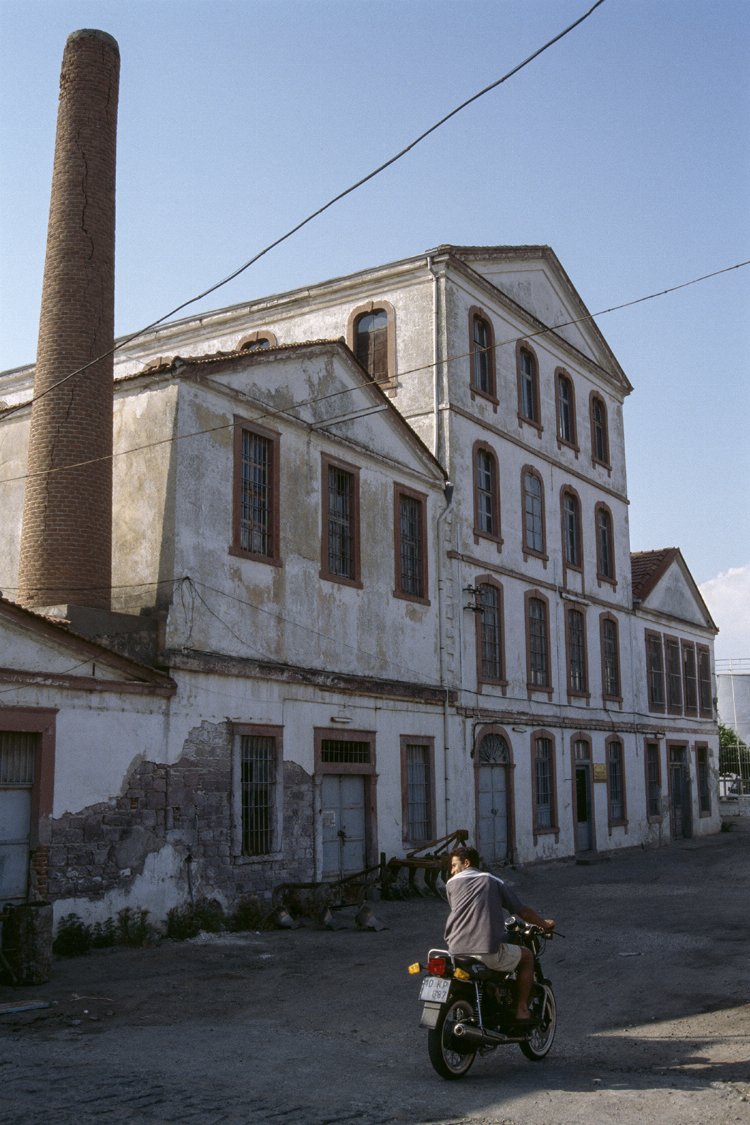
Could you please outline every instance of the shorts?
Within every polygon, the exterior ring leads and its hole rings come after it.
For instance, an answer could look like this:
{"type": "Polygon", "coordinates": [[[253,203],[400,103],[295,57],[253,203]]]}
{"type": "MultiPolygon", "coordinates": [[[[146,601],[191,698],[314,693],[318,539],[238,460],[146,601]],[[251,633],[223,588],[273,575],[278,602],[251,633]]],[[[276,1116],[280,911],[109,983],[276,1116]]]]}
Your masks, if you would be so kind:
{"type": "Polygon", "coordinates": [[[521,960],[522,949],[521,945],[501,944],[496,953],[475,953],[471,955],[481,961],[488,967],[496,971],[510,973],[516,970],[521,960]]]}

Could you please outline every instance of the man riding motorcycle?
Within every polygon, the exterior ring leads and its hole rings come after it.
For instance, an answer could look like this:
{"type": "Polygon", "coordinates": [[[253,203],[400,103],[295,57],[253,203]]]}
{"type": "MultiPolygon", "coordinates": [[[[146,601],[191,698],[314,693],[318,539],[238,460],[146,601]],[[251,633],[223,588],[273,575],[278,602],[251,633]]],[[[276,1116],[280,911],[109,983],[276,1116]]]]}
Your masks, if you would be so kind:
{"type": "Polygon", "coordinates": [[[534,1021],[528,1006],[534,971],[534,959],[530,950],[520,945],[509,943],[505,922],[504,909],[550,933],[555,927],[555,920],[543,918],[532,908],[523,904],[515,893],[500,878],[479,869],[480,857],[474,847],[460,846],[450,852],[451,874],[445,888],[450,910],[445,929],[445,939],[451,955],[476,957],[491,969],[508,973],[516,971],[517,983],[516,1023],[521,1028],[533,1026],[534,1021]]]}

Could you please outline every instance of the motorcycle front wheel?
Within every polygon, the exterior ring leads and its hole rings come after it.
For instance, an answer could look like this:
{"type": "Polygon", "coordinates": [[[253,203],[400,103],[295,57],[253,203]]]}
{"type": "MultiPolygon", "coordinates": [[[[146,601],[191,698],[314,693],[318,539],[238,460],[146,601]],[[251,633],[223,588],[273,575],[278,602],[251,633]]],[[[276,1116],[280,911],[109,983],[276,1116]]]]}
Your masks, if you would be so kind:
{"type": "Polygon", "coordinates": [[[476,1056],[476,1048],[467,1045],[453,1036],[453,1029],[457,1023],[474,1019],[474,1008],[468,1000],[456,999],[446,1004],[440,1013],[436,1026],[428,1032],[428,1053],[432,1065],[440,1076],[448,1080],[462,1078],[471,1067],[476,1056]]]}
{"type": "Polygon", "coordinates": [[[545,1058],[551,1048],[555,1035],[557,1018],[555,997],[549,985],[536,986],[544,993],[532,1002],[532,1009],[539,1022],[530,1033],[527,1039],[519,1044],[521,1050],[528,1060],[535,1061],[540,1061],[545,1058]]]}

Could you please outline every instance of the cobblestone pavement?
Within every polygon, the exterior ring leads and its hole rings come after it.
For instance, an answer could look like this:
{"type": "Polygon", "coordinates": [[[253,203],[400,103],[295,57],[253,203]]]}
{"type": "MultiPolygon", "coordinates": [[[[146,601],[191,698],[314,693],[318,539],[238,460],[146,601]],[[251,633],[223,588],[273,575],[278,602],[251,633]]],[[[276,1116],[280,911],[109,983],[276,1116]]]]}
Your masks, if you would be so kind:
{"type": "Polygon", "coordinates": [[[465,1080],[447,1083],[433,1073],[426,1055],[426,1033],[419,1029],[418,983],[404,969],[440,941],[446,906],[434,898],[372,904],[387,929],[363,932],[356,928],[351,911],[338,914],[339,929],[303,928],[162,945],[147,950],[102,950],[83,958],[56,962],[51,982],[35,988],[0,989],[0,1003],[47,1000],[49,1008],[0,1016],[0,1122],[18,1125],[34,1122],[263,1122],[302,1125],[401,1123],[405,1125],[608,1125],[696,1125],[750,1122],[750,959],[747,952],[750,891],[750,823],[737,823],[732,831],[654,851],[637,850],[588,865],[558,863],[504,872],[524,899],[555,918],[566,937],[549,944],[544,963],[557,993],[560,1023],[553,1051],[543,1064],[531,1064],[513,1047],[478,1058],[465,1080]]]}

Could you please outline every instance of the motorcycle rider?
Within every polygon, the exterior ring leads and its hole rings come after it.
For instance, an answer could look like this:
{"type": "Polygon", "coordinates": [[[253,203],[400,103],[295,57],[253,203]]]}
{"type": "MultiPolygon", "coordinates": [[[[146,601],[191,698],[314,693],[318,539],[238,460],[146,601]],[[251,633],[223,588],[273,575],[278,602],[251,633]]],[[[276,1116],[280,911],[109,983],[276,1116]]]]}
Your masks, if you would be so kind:
{"type": "Polygon", "coordinates": [[[534,959],[531,951],[523,946],[508,943],[504,909],[549,932],[555,928],[555,920],[543,918],[532,908],[523,904],[513,890],[497,877],[480,869],[480,857],[475,848],[463,845],[450,851],[451,874],[445,887],[450,910],[445,929],[445,938],[450,954],[475,957],[494,970],[509,973],[516,971],[517,981],[516,1023],[523,1028],[534,1024],[528,1005],[534,974],[534,959]]]}

